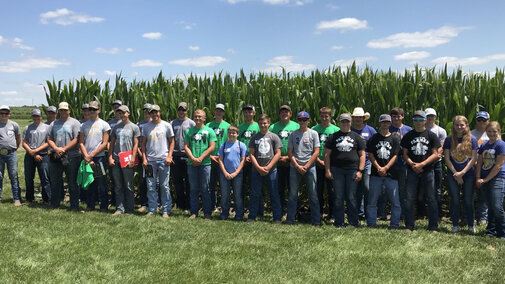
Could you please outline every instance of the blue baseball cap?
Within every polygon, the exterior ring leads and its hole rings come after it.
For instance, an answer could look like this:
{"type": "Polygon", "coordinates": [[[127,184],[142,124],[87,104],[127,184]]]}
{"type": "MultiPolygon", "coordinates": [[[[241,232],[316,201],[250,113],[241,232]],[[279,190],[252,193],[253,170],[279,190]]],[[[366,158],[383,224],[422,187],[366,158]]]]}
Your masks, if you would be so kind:
{"type": "Polygon", "coordinates": [[[297,114],[297,118],[305,118],[310,119],[310,115],[305,111],[301,111],[297,114]]]}
{"type": "Polygon", "coordinates": [[[490,118],[490,116],[488,112],[484,111],[479,111],[476,116],[476,118],[483,118],[487,120],[491,119],[490,118]]]}

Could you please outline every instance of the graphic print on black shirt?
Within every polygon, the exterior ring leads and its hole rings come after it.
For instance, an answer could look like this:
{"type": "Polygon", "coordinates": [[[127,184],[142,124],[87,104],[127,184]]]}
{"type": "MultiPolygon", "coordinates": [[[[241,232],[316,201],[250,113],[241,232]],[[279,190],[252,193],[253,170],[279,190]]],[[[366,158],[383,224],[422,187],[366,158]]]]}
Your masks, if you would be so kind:
{"type": "MultiPolygon", "coordinates": [[[[401,146],[405,149],[407,149],[407,153],[409,157],[412,161],[416,163],[420,163],[424,161],[429,158],[432,154],[433,149],[440,148],[440,142],[437,136],[433,132],[426,130],[422,132],[416,132],[414,129],[406,134],[403,138],[401,142],[401,146]]],[[[433,163],[424,167],[425,170],[429,170],[433,167],[433,163]]]]}
{"type": "MultiPolygon", "coordinates": [[[[371,139],[368,142],[367,148],[367,152],[371,153],[374,157],[379,166],[383,167],[387,165],[393,157],[395,157],[400,151],[400,140],[398,135],[392,135],[392,134],[387,137],[383,136],[379,133],[373,135],[371,139]]],[[[387,176],[397,180],[397,173],[393,171],[395,167],[388,169],[387,176]]],[[[375,176],[379,176],[376,166],[372,166],[371,174],[375,176]]]]}

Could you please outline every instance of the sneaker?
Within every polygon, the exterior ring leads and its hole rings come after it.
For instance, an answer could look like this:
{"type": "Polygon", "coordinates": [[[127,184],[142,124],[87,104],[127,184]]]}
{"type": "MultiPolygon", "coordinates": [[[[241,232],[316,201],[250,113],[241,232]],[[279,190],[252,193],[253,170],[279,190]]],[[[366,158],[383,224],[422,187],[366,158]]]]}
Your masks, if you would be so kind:
{"type": "Polygon", "coordinates": [[[148,209],[144,206],[142,206],[138,209],[138,213],[139,211],[141,213],[146,211],[148,209]]]}
{"type": "Polygon", "coordinates": [[[468,232],[471,234],[475,234],[475,229],[472,225],[471,227],[468,227],[468,232]]]}
{"type": "Polygon", "coordinates": [[[14,202],[14,206],[18,207],[22,205],[20,201],[21,200],[15,200],[14,202]]]}
{"type": "Polygon", "coordinates": [[[457,233],[459,231],[459,227],[457,226],[453,226],[451,232],[453,233],[457,233]]]}
{"type": "Polygon", "coordinates": [[[162,214],[162,217],[165,218],[169,218],[169,214],[165,212],[165,213],[162,214]]]}
{"type": "Polygon", "coordinates": [[[193,214],[189,216],[189,219],[195,219],[198,217],[194,214],[193,214]]]}
{"type": "Polygon", "coordinates": [[[146,217],[150,217],[154,216],[154,214],[149,212],[149,213],[146,214],[146,217]]]}
{"type": "Polygon", "coordinates": [[[114,216],[118,216],[124,213],[121,211],[116,211],[111,215],[114,216]]]}

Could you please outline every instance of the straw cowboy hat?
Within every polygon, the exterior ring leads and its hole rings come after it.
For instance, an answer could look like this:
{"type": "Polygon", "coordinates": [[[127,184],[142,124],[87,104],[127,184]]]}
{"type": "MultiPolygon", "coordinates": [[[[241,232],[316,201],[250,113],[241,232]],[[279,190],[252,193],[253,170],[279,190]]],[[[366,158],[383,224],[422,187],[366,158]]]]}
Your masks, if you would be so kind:
{"type": "Polygon", "coordinates": [[[356,107],[356,109],[355,107],[351,116],[362,117],[364,117],[364,121],[368,120],[370,117],[369,111],[365,113],[363,108],[359,107],[356,107]]]}

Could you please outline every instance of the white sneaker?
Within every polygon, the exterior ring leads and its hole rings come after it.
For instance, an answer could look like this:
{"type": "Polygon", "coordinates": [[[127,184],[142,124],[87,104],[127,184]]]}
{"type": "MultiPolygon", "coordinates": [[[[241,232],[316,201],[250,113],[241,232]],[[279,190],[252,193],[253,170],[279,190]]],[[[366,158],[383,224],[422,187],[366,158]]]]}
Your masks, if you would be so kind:
{"type": "Polygon", "coordinates": [[[451,232],[454,233],[455,233],[459,231],[459,227],[457,226],[453,226],[451,232]]]}

